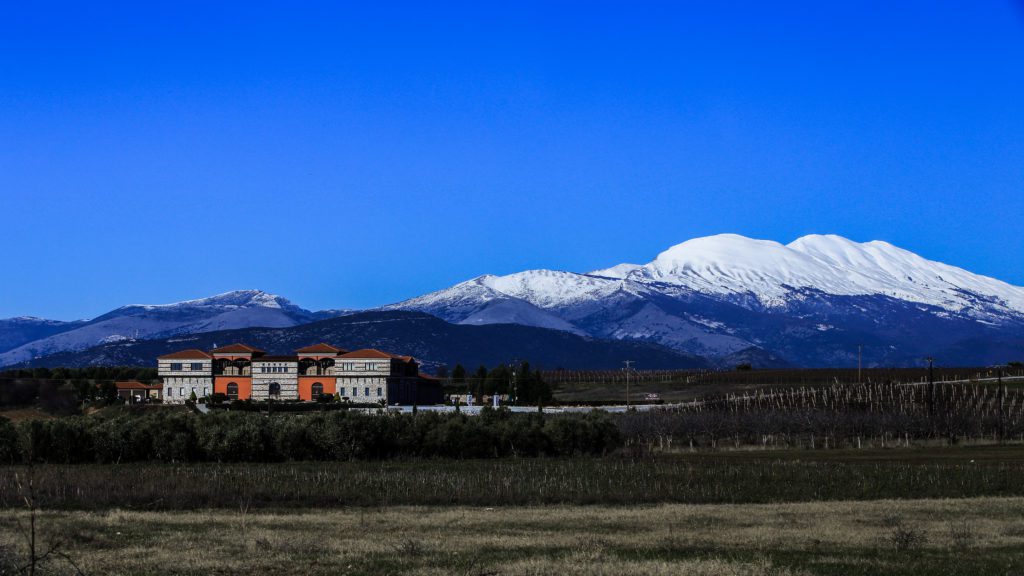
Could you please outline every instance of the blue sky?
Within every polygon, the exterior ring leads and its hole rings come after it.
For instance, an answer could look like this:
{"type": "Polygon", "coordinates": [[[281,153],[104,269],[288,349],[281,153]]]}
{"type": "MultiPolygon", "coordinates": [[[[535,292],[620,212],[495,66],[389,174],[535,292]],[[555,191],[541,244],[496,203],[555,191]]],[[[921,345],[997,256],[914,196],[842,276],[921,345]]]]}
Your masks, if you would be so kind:
{"type": "Polygon", "coordinates": [[[932,258],[1024,285],[1024,10],[1019,2],[627,2],[407,3],[148,3],[7,4],[0,21],[0,317],[28,314],[63,319],[94,316],[124,303],[164,303],[247,287],[275,292],[311,309],[374,306],[417,295],[484,273],[504,273],[538,267],[584,271],[623,262],[646,262],[667,247],[693,237],[728,231],[786,242],[807,233],[836,233],[861,241],[880,238],[932,258]]]}

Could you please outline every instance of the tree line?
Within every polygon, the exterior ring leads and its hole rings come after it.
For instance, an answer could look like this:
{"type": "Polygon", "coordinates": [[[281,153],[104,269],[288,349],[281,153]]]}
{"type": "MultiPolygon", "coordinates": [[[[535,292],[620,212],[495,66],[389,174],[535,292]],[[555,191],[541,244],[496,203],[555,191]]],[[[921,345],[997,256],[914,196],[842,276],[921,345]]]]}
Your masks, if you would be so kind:
{"type": "Polygon", "coordinates": [[[31,420],[14,423],[0,416],[0,462],[88,463],[117,463],[151,461],[176,462],[257,462],[330,460],[335,461],[399,458],[473,458],[600,455],[616,450],[623,442],[617,424],[608,414],[599,412],[571,415],[515,414],[507,410],[487,408],[474,418],[459,413],[371,414],[349,411],[269,417],[263,414],[244,412],[213,413],[202,416],[182,411],[129,411],[113,417],[71,417],[48,420],[31,420]]]}
{"type": "Polygon", "coordinates": [[[480,402],[483,396],[500,395],[509,395],[515,405],[539,405],[552,403],[553,399],[551,388],[545,380],[541,370],[531,368],[529,361],[523,361],[517,365],[513,364],[507,365],[503,364],[489,369],[481,364],[472,375],[461,364],[457,364],[449,374],[445,368],[440,369],[438,376],[446,380],[446,392],[453,394],[471,394],[480,402]]]}

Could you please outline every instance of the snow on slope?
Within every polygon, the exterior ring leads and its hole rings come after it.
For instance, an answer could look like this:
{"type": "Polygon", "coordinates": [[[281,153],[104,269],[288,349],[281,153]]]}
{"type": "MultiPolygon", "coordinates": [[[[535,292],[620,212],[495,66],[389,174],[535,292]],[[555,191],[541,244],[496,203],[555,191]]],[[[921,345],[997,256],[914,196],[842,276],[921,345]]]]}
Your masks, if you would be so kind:
{"type": "Polygon", "coordinates": [[[831,267],[811,257],[773,241],[751,239],[733,234],[693,239],[672,247],[658,255],[655,260],[630,274],[629,278],[685,286],[700,293],[725,295],[753,293],[765,304],[782,304],[789,287],[811,286],[832,294],[848,294],[846,278],[836,278],[831,267]]]}
{"type": "Polygon", "coordinates": [[[586,273],[587,276],[595,276],[611,278],[624,279],[632,272],[642,267],[641,265],[625,263],[622,263],[609,268],[596,270],[586,273]]]}
{"type": "Polygon", "coordinates": [[[240,290],[206,298],[163,305],[130,305],[119,308],[85,323],[81,327],[26,343],[0,354],[0,366],[15,364],[37,357],[61,351],[85,349],[103,342],[126,339],[163,337],[181,333],[191,333],[250,327],[290,327],[307,321],[312,314],[291,303],[285,298],[256,290],[240,290]]]}
{"type": "Polygon", "coordinates": [[[538,307],[546,309],[566,306],[579,302],[605,298],[624,286],[620,280],[590,276],[569,272],[546,270],[533,270],[502,276],[487,276],[485,282],[488,287],[502,294],[525,300],[538,307]]]}
{"type": "Polygon", "coordinates": [[[952,312],[967,312],[978,317],[990,317],[993,311],[1024,313],[1024,289],[948,265],[927,260],[910,252],[880,241],[859,243],[837,236],[805,236],[787,245],[765,240],[753,240],[733,233],[689,240],[667,250],[650,263],[631,273],[627,278],[681,285],[702,293],[719,295],[752,294],[766,307],[785,305],[792,288],[813,288],[832,295],[882,295],[902,300],[941,307],[952,312]]]}
{"type": "Polygon", "coordinates": [[[517,281],[506,276],[504,281],[494,275],[484,275],[458,284],[452,287],[382,308],[416,310],[432,314],[453,323],[474,324],[514,323],[581,333],[575,326],[561,318],[539,308],[536,304],[500,290],[495,285],[499,285],[513,292],[517,281]]]}
{"type": "Polygon", "coordinates": [[[860,278],[866,278],[870,281],[860,287],[866,293],[883,293],[904,300],[935,305],[953,311],[960,311],[977,303],[974,295],[986,296],[1011,311],[1024,312],[1024,289],[992,278],[972,273],[960,268],[925,259],[913,253],[883,241],[858,243],[836,235],[809,235],[790,243],[787,247],[813,257],[834,267],[838,271],[857,271],[860,278]]]}
{"type": "Polygon", "coordinates": [[[655,290],[664,294],[667,286],[725,298],[751,296],[767,308],[785,306],[796,289],[811,288],[834,296],[879,295],[932,306],[981,318],[1024,313],[1024,288],[924,258],[881,241],[859,243],[837,236],[807,235],[787,245],[772,241],[751,239],[731,233],[689,240],[668,249],[644,266],[624,264],[586,274],[546,270],[532,270],[501,276],[486,275],[391,307],[426,310],[458,322],[488,301],[510,297],[523,300],[543,310],[555,310],[589,302],[598,302],[620,291],[638,294],[655,290]]]}
{"type": "Polygon", "coordinates": [[[461,319],[458,323],[472,325],[508,323],[566,331],[582,335],[586,334],[570,323],[527,302],[514,299],[493,300],[486,306],[461,319]]]}
{"type": "Polygon", "coordinates": [[[275,309],[298,308],[283,297],[258,290],[236,290],[208,297],[165,304],[134,304],[121,307],[117,310],[132,309],[142,309],[154,311],[189,308],[207,308],[216,307],[225,309],[240,308],[270,308],[275,309]]]}
{"type": "Polygon", "coordinates": [[[491,323],[511,322],[584,332],[597,337],[652,340],[695,354],[726,355],[756,344],[765,334],[758,333],[756,315],[742,320],[727,308],[710,307],[706,299],[754,312],[785,313],[789,307],[805,298],[808,289],[835,296],[875,296],[895,299],[944,318],[952,315],[991,324],[1024,322],[1024,289],[931,260],[880,241],[860,243],[837,236],[808,235],[785,245],[773,241],[752,239],[730,233],[690,240],[669,248],[646,265],[622,264],[584,274],[547,270],[532,270],[501,276],[487,275],[386,308],[422,310],[454,322],[491,323]],[[746,336],[740,337],[725,318],[705,317],[714,308],[740,322],[748,321],[746,336]]]}

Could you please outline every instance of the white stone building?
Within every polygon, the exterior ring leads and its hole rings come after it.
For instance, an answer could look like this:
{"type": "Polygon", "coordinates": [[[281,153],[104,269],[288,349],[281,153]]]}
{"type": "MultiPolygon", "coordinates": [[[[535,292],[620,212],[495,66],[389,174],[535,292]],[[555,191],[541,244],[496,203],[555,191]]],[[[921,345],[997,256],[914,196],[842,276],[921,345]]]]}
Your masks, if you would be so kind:
{"type": "Polygon", "coordinates": [[[208,353],[195,349],[189,349],[158,357],[158,375],[163,381],[163,402],[173,404],[182,404],[194,394],[198,398],[210,395],[213,391],[213,357],[208,353]]]}
{"type": "Polygon", "coordinates": [[[279,400],[299,400],[298,381],[298,358],[294,356],[263,356],[252,358],[252,391],[251,398],[256,401],[272,399],[279,400]]]}
{"type": "Polygon", "coordinates": [[[438,380],[419,373],[417,361],[412,357],[392,354],[373,349],[362,349],[351,352],[323,343],[298,349],[295,356],[271,356],[253,346],[238,343],[214,349],[211,353],[195,350],[185,350],[158,358],[158,372],[162,379],[165,402],[184,403],[194,392],[197,398],[217,394],[231,400],[292,400],[315,401],[330,397],[339,397],[355,404],[432,404],[441,402],[441,385],[438,380]]]}
{"type": "Polygon", "coordinates": [[[373,349],[362,349],[340,355],[334,365],[338,395],[356,403],[382,403],[386,404],[405,403],[415,403],[416,388],[418,380],[418,365],[412,357],[395,355],[373,349]]]}

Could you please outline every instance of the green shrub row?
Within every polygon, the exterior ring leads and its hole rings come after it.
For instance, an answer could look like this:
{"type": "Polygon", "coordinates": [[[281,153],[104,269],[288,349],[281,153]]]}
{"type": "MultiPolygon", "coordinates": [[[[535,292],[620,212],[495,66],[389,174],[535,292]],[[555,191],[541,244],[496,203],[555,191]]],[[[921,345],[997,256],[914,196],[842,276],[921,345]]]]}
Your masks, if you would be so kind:
{"type": "Polygon", "coordinates": [[[204,415],[163,411],[107,417],[73,417],[12,423],[0,417],[0,462],[89,463],[116,463],[150,461],[179,462],[217,461],[222,462],[335,461],[413,457],[428,458],[481,458],[511,456],[562,456],[606,454],[623,443],[617,425],[607,413],[595,412],[583,415],[514,414],[504,410],[486,410],[479,416],[431,413],[378,415],[344,411],[312,414],[285,414],[269,417],[265,414],[241,412],[212,413],[204,415]]]}

